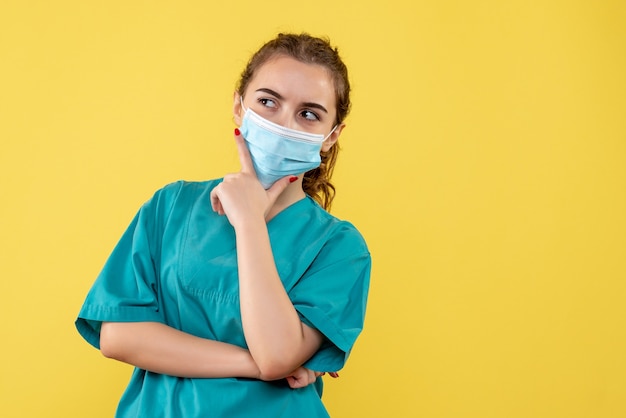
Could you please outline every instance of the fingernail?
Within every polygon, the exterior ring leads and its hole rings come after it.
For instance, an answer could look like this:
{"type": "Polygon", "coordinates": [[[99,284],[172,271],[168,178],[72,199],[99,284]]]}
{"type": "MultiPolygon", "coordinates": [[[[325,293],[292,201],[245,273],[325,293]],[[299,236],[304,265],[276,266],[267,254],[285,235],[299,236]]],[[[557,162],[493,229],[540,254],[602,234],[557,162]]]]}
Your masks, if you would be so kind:
{"type": "Polygon", "coordinates": [[[299,177],[293,176],[289,178],[289,182],[291,183],[295,182],[298,178],[299,177]]]}
{"type": "Polygon", "coordinates": [[[234,133],[237,137],[238,136],[240,135],[240,130],[237,128],[235,128],[234,133]]]}

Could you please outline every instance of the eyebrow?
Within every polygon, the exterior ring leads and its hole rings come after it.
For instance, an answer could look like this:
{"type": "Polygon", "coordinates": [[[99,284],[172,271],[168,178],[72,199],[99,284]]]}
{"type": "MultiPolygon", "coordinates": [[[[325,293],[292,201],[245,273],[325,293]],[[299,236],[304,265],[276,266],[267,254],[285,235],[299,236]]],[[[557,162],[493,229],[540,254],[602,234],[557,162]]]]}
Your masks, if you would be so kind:
{"type": "MultiPolygon", "coordinates": [[[[264,92],[272,95],[276,97],[277,99],[282,100],[285,98],[277,92],[271,89],[267,88],[260,88],[255,91],[258,92],[264,92]]],[[[306,107],[315,108],[321,110],[326,113],[328,113],[327,109],[323,106],[317,103],[313,102],[305,102],[301,104],[305,106],[306,107]]]]}

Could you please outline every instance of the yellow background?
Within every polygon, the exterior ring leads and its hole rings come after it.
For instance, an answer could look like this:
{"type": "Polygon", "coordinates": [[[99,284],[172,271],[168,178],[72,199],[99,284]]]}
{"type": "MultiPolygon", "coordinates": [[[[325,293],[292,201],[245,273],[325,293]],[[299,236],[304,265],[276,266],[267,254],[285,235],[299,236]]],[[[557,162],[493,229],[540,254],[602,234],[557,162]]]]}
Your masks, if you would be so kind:
{"type": "Polygon", "coordinates": [[[356,224],[369,242],[374,262],[367,326],[339,380],[327,381],[325,401],[333,417],[532,418],[626,417],[626,7],[624,1],[312,1],[167,2],[163,1],[2,1],[0,8],[0,314],[1,321],[0,415],[4,417],[111,417],[131,368],[104,358],[80,338],[72,323],[94,278],[138,207],[158,188],[171,181],[215,178],[238,168],[232,137],[231,101],[234,84],[249,54],[280,30],[326,34],[339,46],[352,73],[354,108],[342,137],[343,150],[336,173],[338,193],[333,213],[356,224]]]}

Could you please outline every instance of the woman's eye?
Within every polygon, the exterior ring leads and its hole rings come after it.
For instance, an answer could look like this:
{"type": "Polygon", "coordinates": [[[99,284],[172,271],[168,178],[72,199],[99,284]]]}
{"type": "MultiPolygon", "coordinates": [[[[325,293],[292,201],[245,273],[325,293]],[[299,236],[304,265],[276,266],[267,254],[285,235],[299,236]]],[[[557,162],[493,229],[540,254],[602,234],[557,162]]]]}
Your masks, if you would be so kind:
{"type": "Polygon", "coordinates": [[[301,116],[308,120],[315,121],[319,120],[319,118],[317,114],[313,112],[308,110],[305,110],[301,112],[301,116]]]}
{"type": "Polygon", "coordinates": [[[276,107],[276,103],[271,99],[267,98],[260,98],[262,99],[258,99],[258,100],[263,106],[272,108],[276,107]]]}

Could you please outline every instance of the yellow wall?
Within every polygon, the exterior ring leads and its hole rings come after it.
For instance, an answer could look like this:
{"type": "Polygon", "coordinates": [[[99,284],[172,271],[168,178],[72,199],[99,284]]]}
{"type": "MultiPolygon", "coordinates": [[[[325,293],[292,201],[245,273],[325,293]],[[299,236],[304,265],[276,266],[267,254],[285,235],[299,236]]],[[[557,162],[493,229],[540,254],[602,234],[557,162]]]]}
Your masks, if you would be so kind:
{"type": "Polygon", "coordinates": [[[1,328],[0,415],[4,417],[110,417],[131,369],[104,358],[79,338],[72,323],[96,274],[137,208],[157,188],[173,180],[213,178],[238,168],[232,141],[231,99],[235,80],[250,53],[281,29],[327,34],[339,45],[352,72],[355,106],[343,136],[343,151],[335,177],[339,192],[334,214],[351,219],[367,238],[375,261],[366,329],[340,379],[328,382],[325,399],[333,417],[532,418],[626,417],[626,8],[623,1],[386,1],[375,4],[356,0],[196,2],[132,1],[2,1],[0,8],[0,308],[1,328]]]}

